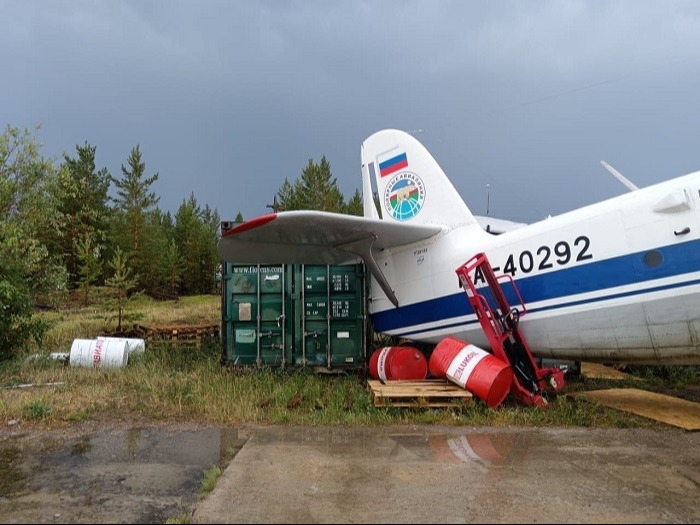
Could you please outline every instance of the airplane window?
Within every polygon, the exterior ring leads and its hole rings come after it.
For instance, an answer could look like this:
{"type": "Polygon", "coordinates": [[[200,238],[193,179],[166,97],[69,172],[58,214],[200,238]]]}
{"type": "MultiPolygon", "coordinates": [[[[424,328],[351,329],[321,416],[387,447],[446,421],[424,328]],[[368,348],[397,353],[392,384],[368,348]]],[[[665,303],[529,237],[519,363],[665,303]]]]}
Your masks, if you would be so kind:
{"type": "Polygon", "coordinates": [[[644,262],[647,266],[651,267],[655,267],[660,265],[663,260],[663,256],[659,251],[655,250],[651,250],[644,255],[644,262]]]}

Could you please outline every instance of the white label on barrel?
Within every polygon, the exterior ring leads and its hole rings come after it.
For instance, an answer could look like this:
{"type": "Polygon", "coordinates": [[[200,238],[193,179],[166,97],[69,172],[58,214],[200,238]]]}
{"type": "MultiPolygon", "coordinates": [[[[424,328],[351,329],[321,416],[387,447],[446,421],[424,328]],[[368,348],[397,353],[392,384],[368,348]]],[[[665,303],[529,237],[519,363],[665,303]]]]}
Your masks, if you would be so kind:
{"type": "Polygon", "coordinates": [[[386,359],[389,353],[392,349],[392,347],[384,347],[380,352],[378,359],[378,371],[377,371],[379,379],[383,380],[383,381],[387,380],[386,373],[386,359]]]}
{"type": "Polygon", "coordinates": [[[483,358],[489,354],[477,347],[471,344],[469,344],[462,349],[451,362],[446,373],[447,378],[451,380],[466,389],[466,384],[468,379],[476,366],[483,358]]]}

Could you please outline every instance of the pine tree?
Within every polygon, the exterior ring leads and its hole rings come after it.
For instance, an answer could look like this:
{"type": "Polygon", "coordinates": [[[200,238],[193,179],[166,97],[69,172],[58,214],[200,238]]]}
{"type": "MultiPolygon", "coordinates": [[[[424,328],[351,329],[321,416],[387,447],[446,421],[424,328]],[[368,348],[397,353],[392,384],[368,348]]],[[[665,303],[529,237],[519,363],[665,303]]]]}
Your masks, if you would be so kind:
{"type": "Polygon", "coordinates": [[[277,194],[279,211],[302,210],[312,210],[362,215],[362,199],[358,190],[351,200],[346,204],[343,196],[337,185],[337,181],[332,175],[329,163],[324,155],[317,165],[311,158],[303,170],[300,178],[292,184],[289,180],[285,179],[277,194]]]}
{"type": "Polygon", "coordinates": [[[362,197],[359,191],[360,190],[356,190],[352,198],[348,202],[346,206],[345,213],[350,215],[363,216],[363,204],[362,197]]]}
{"type": "Polygon", "coordinates": [[[175,274],[179,274],[178,260],[168,259],[173,253],[168,253],[170,243],[173,241],[174,229],[173,219],[169,212],[164,213],[157,209],[145,217],[145,222],[139,256],[139,286],[147,293],[158,295],[165,291],[169,294],[174,293],[173,286],[173,277],[176,283],[178,279],[175,274]]]}
{"type": "Polygon", "coordinates": [[[113,275],[106,281],[106,285],[115,289],[117,293],[118,321],[117,331],[122,331],[122,319],[123,309],[129,297],[128,293],[135,287],[138,276],[132,275],[132,271],[128,264],[127,257],[118,246],[115,251],[114,256],[108,264],[113,271],[113,275]]]}
{"type": "Polygon", "coordinates": [[[177,295],[182,276],[182,270],[179,251],[176,243],[173,238],[169,238],[167,245],[162,256],[162,264],[163,284],[162,288],[167,295],[177,295]]]}
{"type": "Polygon", "coordinates": [[[145,164],[142,160],[140,148],[138,143],[131,151],[128,161],[128,168],[121,165],[122,179],[117,179],[110,176],[110,180],[117,188],[117,198],[113,199],[117,207],[117,211],[122,213],[130,234],[130,244],[128,251],[137,276],[143,271],[144,278],[151,273],[145,269],[148,264],[148,254],[143,254],[141,249],[143,233],[146,228],[148,214],[152,212],[159,200],[155,193],[150,190],[152,184],[158,180],[160,174],[156,173],[150,177],[145,177],[145,164]]]}
{"type": "Polygon", "coordinates": [[[96,147],[88,145],[86,141],[84,146],[76,146],[78,157],[74,159],[64,154],[64,167],[57,185],[58,208],[63,216],[63,235],[59,238],[60,252],[67,268],[71,285],[75,286],[79,282],[78,257],[77,252],[80,239],[89,235],[100,253],[104,253],[108,229],[108,191],[110,183],[110,177],[106,167],[96,172],[95,159],[96,147]]]}
{"type": "Polygon", "coordinates": [[[76,254],[78,267],[77,271],[78,275],[78,282],[83,294],[83,304],[87,307],[89,303],[89,294],[91,287],[97,280],[100,276],[102,272],[102,264],[100,258],[100,251],[90,234],[86,232],[77,242],[77,247],[76,254]]]}
{"type": "Polygon", "coordinates": [[[199,234],[201,221],[199,215],[201,211],[193,194],[191,194],[188,200],[182,202],[175,215],[174,238],[180,252],[182,268],[182,279],[180,283],[180,292],[185,295],[192,294],[197,289],[197,285],[199,270],[199,245],[200,241],[199,234]]]}
{"type": "Polygon", "coordinates": [[[302,209],[304,204],[300,200],[299,195],[301,191],[298,182],[293,186],[286,177],[283,183],[276,195],[276,208],[273,212],[282,211],[286,211],[302,209]]]}
{"type": "Polygon", "coordinates": [[[338,188],[336,179],[332,175],[329,164],[324,154],[319,164],[314,164],[311,158],[302,173],[300,181],[301,185],[301,192],[299,196],[305,209],[341,213],[345,206],[343,195],[338,188]]]}

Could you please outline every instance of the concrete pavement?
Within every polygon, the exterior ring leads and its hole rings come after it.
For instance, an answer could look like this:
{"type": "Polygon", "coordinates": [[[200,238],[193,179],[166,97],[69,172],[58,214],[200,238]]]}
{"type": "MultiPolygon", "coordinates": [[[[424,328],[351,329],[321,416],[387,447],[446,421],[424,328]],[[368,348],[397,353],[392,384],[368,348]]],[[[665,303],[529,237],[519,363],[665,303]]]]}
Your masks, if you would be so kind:
{"type": "Polygon", "coordinates": [[[439,427],[429,425],[402,427],[257,427],[241,430],[249,438],[222,475],[212,493],[197,504],[192,519],[194,523],[614,523],[699,523],[700,515],[700,434],[672,428],[634,429],[439,427]]]}

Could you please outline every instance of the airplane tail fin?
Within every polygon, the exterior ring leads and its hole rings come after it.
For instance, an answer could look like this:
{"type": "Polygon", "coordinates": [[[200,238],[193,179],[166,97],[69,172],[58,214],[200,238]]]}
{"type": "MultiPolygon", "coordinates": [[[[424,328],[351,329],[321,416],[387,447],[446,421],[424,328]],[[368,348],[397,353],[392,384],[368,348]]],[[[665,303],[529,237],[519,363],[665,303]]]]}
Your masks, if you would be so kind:
{"type": "Polygon", "coordinates": [[[473,224],[480,228],[476,219],[439,165],[423,145],[411,135],[399,130],[387,129],[375,133],[364,141],[361,148],[364,216],[370,218],[382,218],[383,220],[418,224],[444,225],[448,227],[473,224]],[[378,202],[378,208],[375,202],[375,197],[378,202]]]}

